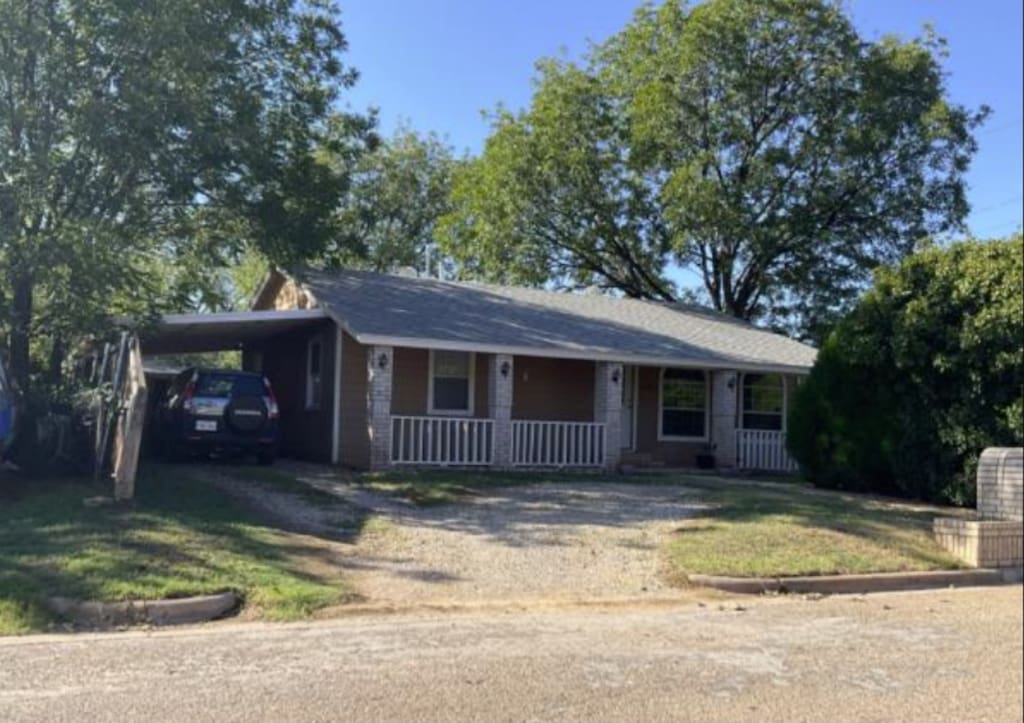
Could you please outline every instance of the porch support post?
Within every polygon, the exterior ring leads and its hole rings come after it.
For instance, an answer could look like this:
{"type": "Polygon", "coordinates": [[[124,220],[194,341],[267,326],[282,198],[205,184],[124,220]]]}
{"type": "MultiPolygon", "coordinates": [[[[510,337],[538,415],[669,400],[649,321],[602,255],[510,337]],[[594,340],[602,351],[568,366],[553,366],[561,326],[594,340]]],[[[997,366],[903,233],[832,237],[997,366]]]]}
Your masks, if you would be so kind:
{"type": "Polygon", "coordinates": [[[389,346],[373,346],[368,348],[367,359],[368,382],[367,387],[367,419],[370,447],[370,469],[381,469],[390,466],[391,456],[391,403],[394,360],[393,348],[389,346]]]}
{"type": "Polygon", "coordinates": [[[489,359],[488,374],[488,417],[493,420],[493,448],[492,465],[497,468],[510,468],[512,464],[512,432],[511,413],[515,373],[513,356],[505,354],[492,354],[489,359]]]}
{"type": "Polygon", "coordinates": [[[711,441],[715,446],[714,454],[717,468],[734,468],[737,463],[737,453],[738,399],[740,380],[740,374],[733,370],[717,370],[712,373],[711,441]]]}
{"type": "Polygon", "coordinates": [[[622,364],[610,362],[595,362],[594,421],[605,425],[605,467],[614,469],[618,466],[621,454],[621,420],[622,388],[624,377],[622,364]]]}

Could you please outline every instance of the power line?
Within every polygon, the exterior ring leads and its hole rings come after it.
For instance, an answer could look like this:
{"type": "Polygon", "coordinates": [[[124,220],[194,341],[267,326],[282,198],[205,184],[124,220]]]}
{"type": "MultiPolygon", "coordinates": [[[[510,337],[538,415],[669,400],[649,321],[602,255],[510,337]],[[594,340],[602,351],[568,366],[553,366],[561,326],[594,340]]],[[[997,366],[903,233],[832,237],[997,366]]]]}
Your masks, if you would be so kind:
{"type": "Polygon", "coordinates": [[[971,210],[972,215],[982,214],[986,212],[1003,208],[1012,204],[1019,203],[1024,199],[1024,195],[1018,195],[1000,202],[976,209],[971,210]]]}
{"type": "Polygon", "coordinates": [[[989,128],[983,128],[974,135],[978,136],[983,136],[998,132],[1018,126],[1024,123],[1024,117],[1020,117],[1015,120],[996,126],[989,128]]]}

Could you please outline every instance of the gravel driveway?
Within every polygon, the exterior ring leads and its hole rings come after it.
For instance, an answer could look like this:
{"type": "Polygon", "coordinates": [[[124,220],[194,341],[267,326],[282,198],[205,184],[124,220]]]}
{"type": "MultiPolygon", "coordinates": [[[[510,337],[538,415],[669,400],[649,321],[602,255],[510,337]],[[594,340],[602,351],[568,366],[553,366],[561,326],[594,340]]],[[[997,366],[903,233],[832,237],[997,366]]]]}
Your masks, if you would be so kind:
{"type": "MultiPolygon", "coordinates": [[[[629,597],[675,597],[679,593],[667,583],[661,549],[681,520],[697,512],[697,505],[684,503],[678,486],[573,482],[490,488],[459,503],[417,508],[397,498],[340,480],[330,468],[285,463],[280,469],[306,483],[338,496],[352,507],[370,511],[376,518],[372,532],[330,544],[329,563],[341,566],[359,594],[371,602],[407,604],[540,600],[571,601],[629,597]]],[[[235,481],[230,482],[234,494],[248,487],[255,502],[273,506],[276,515],[284,513],[315,535],[323,514],[322,509],[296,498],[280,502],[266,499],[266,491],[235,481]]]]}
{"type": "Polygon", "coordinates": [[[671,595],[663,575],[661,549],[671,531],[695,509],[681,502],[678,488],[662,486],[563,483],[499,488],[459,504],[420,508],[379,504],[375,506],[392,524],[385,534],[365,536],[359,540],[345,564],[357,589],[371,599],[401,602],[507,600],[547,598],[572,599],[671,595]]]}

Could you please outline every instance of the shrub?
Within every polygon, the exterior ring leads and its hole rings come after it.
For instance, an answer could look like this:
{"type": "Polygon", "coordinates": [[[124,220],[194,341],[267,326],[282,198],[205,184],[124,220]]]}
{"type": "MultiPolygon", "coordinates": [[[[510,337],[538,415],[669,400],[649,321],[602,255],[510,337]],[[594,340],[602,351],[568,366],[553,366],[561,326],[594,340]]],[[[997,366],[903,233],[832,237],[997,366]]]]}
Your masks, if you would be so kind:
{"type": "Polygon", "coordinates": [[[977,456],[988,446],[1020,446],[1024,440],[1022,429],[1024,382],[1024,244],[1019,233],[1006,240],[959,242],[946,248],[930,247],[906,259],[899,266],[878,271],[874,287],[828,337],[806,382],[799,389],[789,418],[789,448],[812,483],[826,487],[880,492],[960,504],[974,504],[977,456]]]}

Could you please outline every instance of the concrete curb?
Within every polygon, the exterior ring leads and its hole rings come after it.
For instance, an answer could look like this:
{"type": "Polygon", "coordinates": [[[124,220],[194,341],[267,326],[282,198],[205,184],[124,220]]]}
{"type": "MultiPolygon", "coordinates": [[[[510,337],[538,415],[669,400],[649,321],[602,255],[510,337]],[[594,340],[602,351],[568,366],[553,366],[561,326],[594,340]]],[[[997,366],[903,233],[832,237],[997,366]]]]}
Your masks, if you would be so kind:
{"type": "Polygon", "coordinates": [[[688,581],[694,584],[740,594],[759,594],[770,592],[834,594],[851,594],[936,588],[993,585],[1015,581],[1012,572],[993,569],[973,569],[969,570],[952,570],[795,577],[770,578],[766,577],[748,578],[705,575],[688,575],[688,581]]]}
{"type": "Polygon", "coordinates": [[[226,592],[217,594],[176,599],[115,602],[108,603],[92,601],[84,601],[61,597],[51,597],[47,599],[47,607],[53,612],[77,624],[97,627],[139,624],[170,625],[202,622],[221,617],[237,607],[240,601],[234,592],[226,592]]]}

